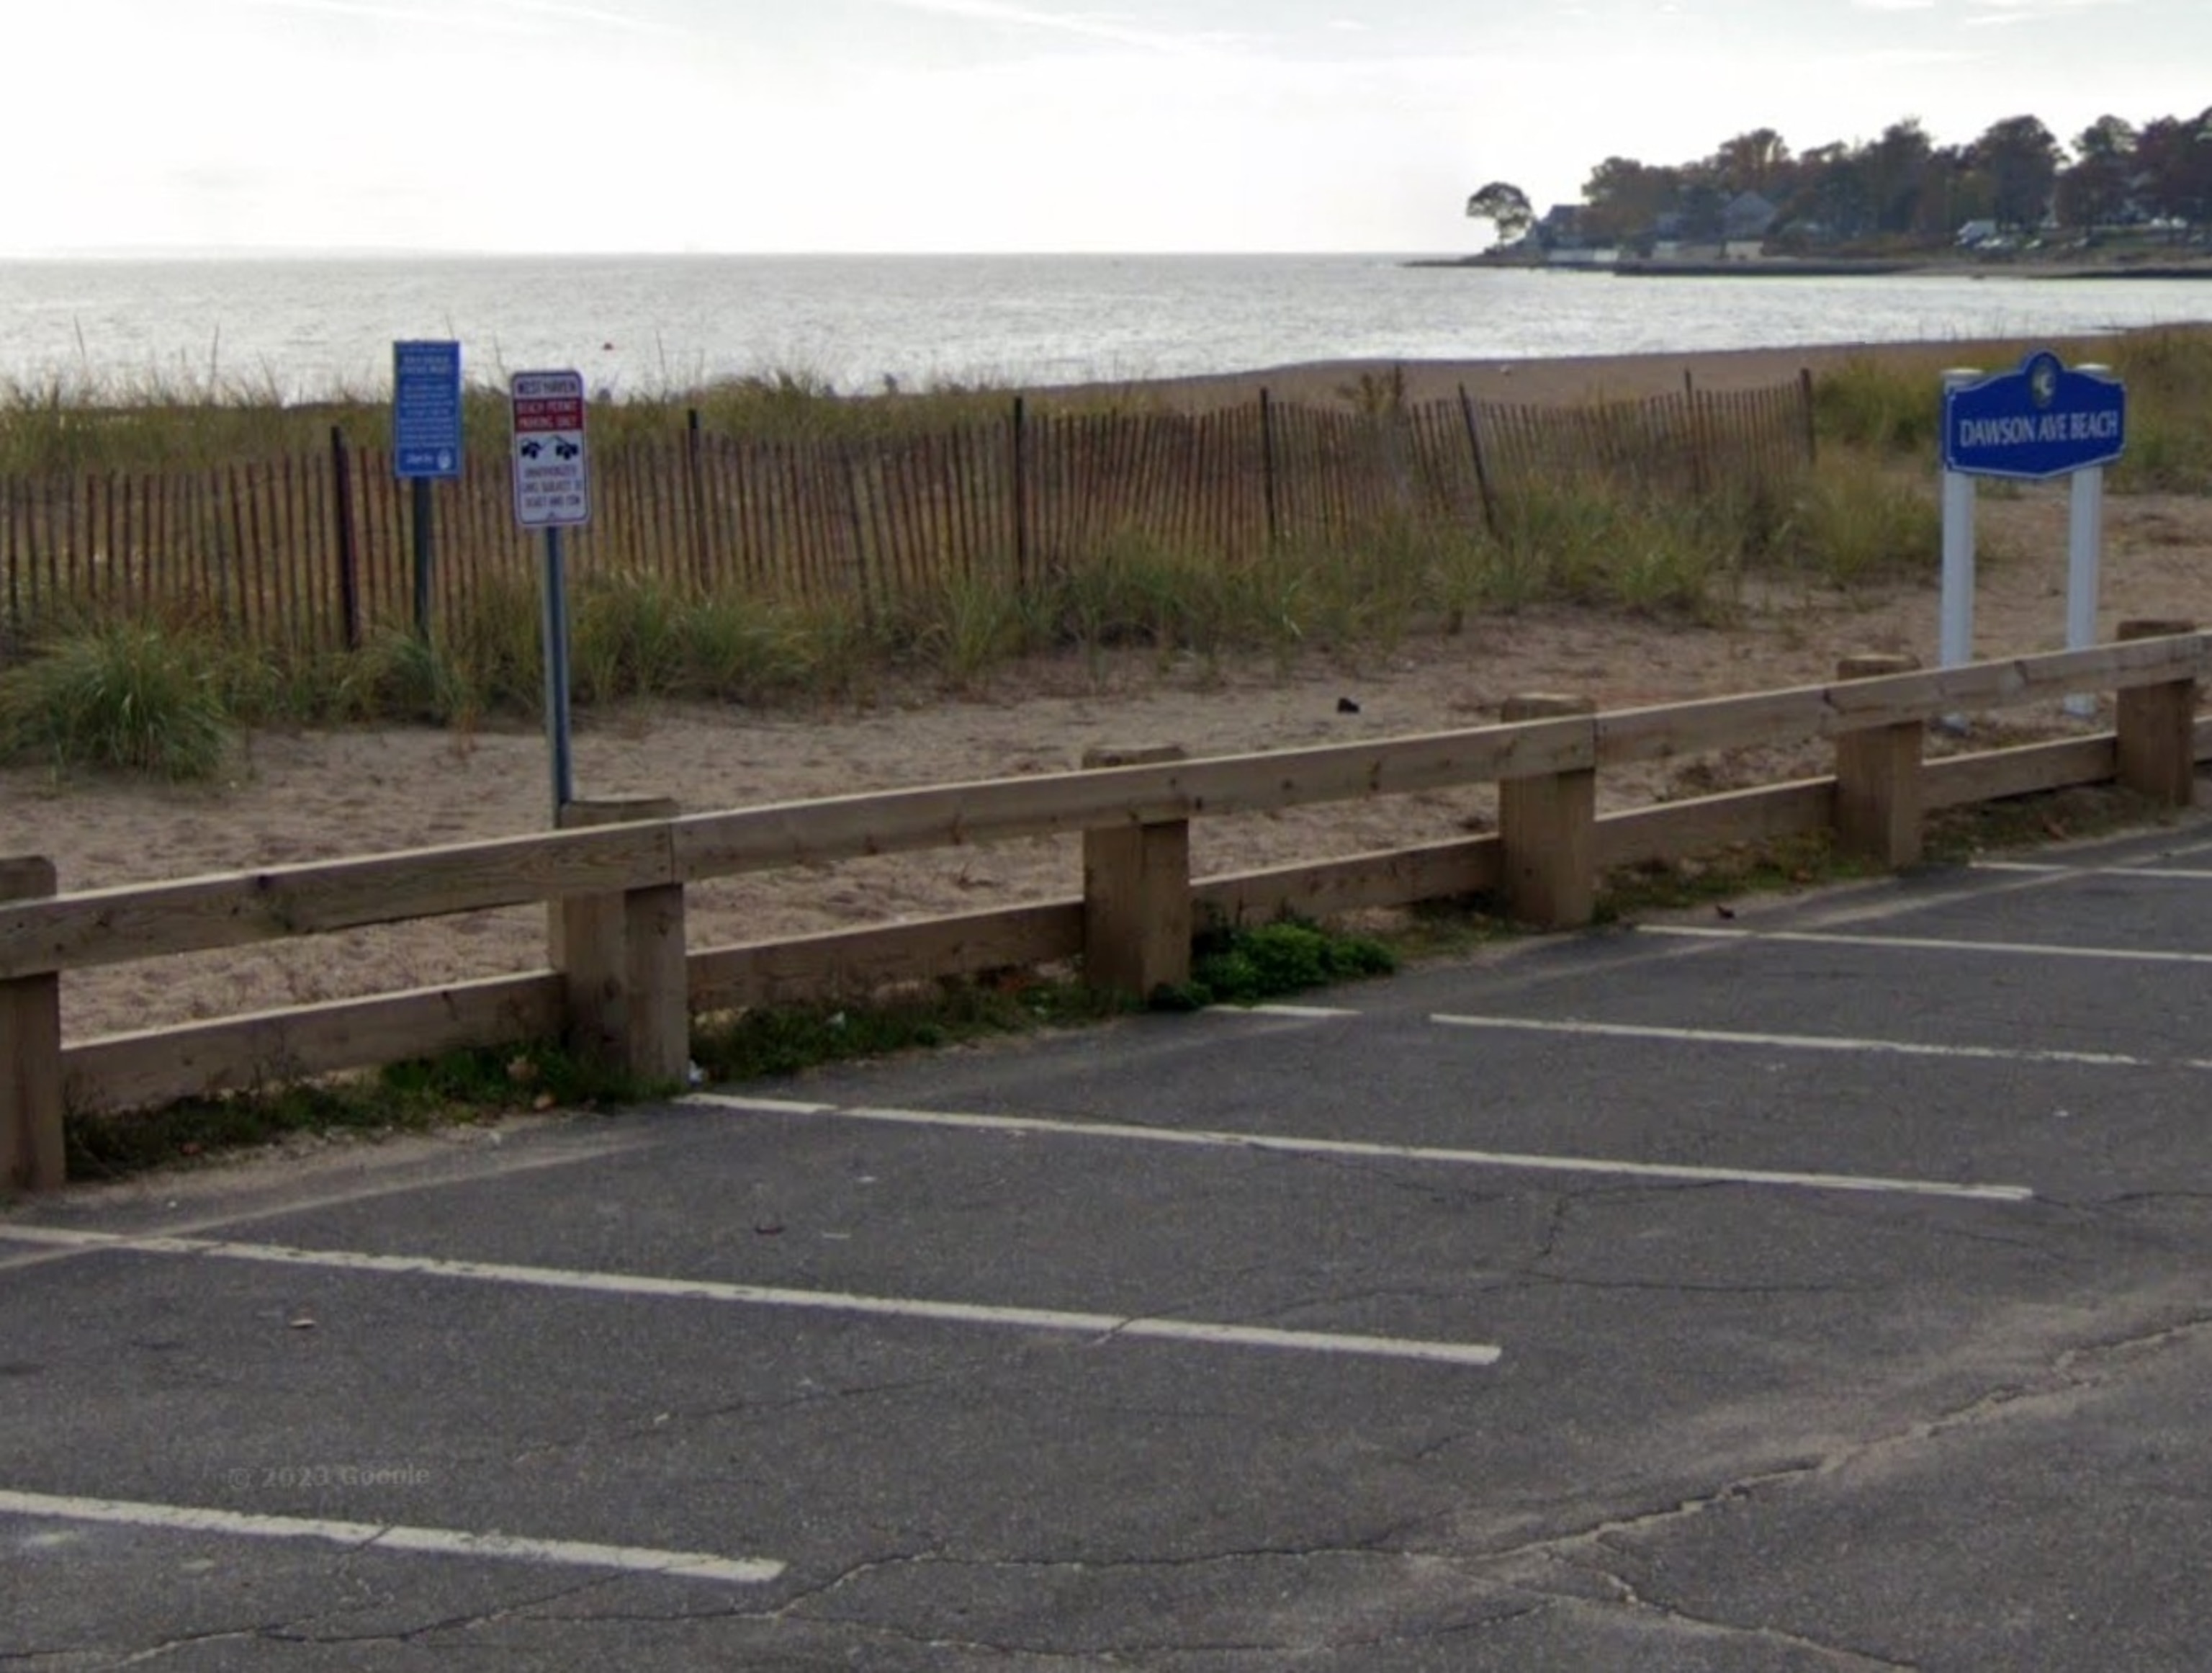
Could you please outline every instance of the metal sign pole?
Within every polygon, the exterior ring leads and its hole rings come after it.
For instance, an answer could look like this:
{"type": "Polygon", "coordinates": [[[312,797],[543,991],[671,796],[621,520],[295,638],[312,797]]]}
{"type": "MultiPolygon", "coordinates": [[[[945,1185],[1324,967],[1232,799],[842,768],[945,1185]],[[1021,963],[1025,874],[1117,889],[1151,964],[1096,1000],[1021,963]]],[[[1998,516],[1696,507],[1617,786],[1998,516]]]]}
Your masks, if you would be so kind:
{"type": "Polygon", "coordinates": [[[586,399],[580,373],[570,370],[516,373],[510,380],[512,469],[518,523],[544,531],[542,656],[554,826],[559,829],[566,809],[575,800],[570,721],[569,635],[561,531],[588,523],[590,513],[590,477],[586,435],[586,399]]]}
{"type": "Polygon", "coordinates": [[[432,579],[434,563],[432,484],[434,479],[457,479],[461,474],[464,435],[460,344],[455,341],[400,341],[393,344],[393,464],[396,476],[411,483],[413,625],[416,635],[426,643],[430,638],[432,579]]]}
{"type": "Polygon", "coordinates": [[[550,766],[553,822],[558,828],[564,808],[574,800],[571,729],[568,628],[561,528],[549,526],[544,532],[544,697],[550,766]]]}
{"type": "Polygon", "coordinates": [[[414,628],[418,637],[427,642],[430,639],[431,587],[434,552],[431,482],[427,477],[416,476],[412,479],[413,594],[414,628]]]}

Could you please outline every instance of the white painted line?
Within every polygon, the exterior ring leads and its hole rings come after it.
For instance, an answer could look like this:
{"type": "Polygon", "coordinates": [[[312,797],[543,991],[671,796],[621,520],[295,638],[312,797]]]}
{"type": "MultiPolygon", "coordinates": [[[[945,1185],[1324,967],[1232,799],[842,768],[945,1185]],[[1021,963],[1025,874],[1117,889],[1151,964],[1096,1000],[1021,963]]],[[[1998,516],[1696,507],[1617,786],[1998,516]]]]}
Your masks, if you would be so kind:
{"type": "MultiPolygon", "coordinates": [[[[332,1207],[352,1206],[389,1195],[422,1192],[596,1162],[639,1150],[647,1141],[632,1136],[548,1155],[503,1155],[494,1160],[480,1152],[466,1155],[467,1170],[434,1175],[371,1180],[336,1191],[260,1204],[241,1212],[236,1209],[168,1220],[162,1227],[163,1236],[192,1235],[332,1207]]],[[[75,1258],[82,1250],[46,1250],[26,1255],[0,1256],[0,1275],[75,1258]]]]}
{"type": "MultiPolygon", "coordinates": [[[[1035,1134],[1300,1156],[1340,1157],[1520,1171],[1553,1172],[1706,1184],[1728,1184],[2014,1202],[2033,1201],[2033,1191],[2023,1187],[1813,1173],[1743,1170],[1422,1147],[1114,1123],[890,1109],[817,1107],[804,1113],[841,1119],[1017,1135],[1035,1134]]],[[[777,1113],[776,1108],[733,1095],[701,1093],[684,1100],[756,1113],[777,1113]]]]}
{"type": "Polygon", "coordinates": [[[2152,1060],[2117,1054],[1939,1044],[1856,1037],[1808,1036],[1579,1021],[1437,1013],[1429,1018],[1433,1024],[1455,1028],[1759,1047],[1780,1049],[2112,1068],[2159,1068],[2152,1060]]]}
{"type": "Polygon", "coordinates": [[[1206,1015],[1251,1016],[1313,1020],[1357,1018],[1361,1013],[1349,1008],[1301,1006],[1281,1003],[1249,1005],[1218,1005],[1206,1007],[1206,1015]]]}
{"type": "Polygon", "coordinates": [[[54,1246],[229,1260],[386,1275],[410,1275],[635,1298],[658,1298],[1058,1332],[1104,1340],[1134,1338],[1220,1347],[1255,1348],[1469,1366],[1492,1366],[1502,1356],[1500,1348],[1488,1345],[1282,1329],[1197,1321],[883,1297],[691,1280],[155,1236],[137,1236],[19,1225],[0,1225],[0,1238],[54,1246]]]}
{"type": "Polygon", "coordinates": [[[59,1520],[114,1524],[165,1530],[252,1537],[319,1541],[362,1549],[497,1560],[748,1585],[773,1581],[786,1571],[781,1561],[651,1548],[526,1538],[503,1534],[243,1513],[216,1509],[0,1490],[0,1513],[59,1520]]]}
{"type": "Polygon", "coordinates": [[[2212,964],[2212,952],[2108,948],[1819,932],[1773,932],[1666,925],[1640,925],[1637,934],[1669,938],[1857,946],[1906,951],[1923,951],[2154,964],[2212,964]]]}
{"type": "Polygon", "coordinates": [[[2212,869],[2124,866],[2067,866],[2032,862],[1975,861],[1971,868],[1976,871],[2041,876],[2139,878],[2166,880],[2192,881],[2212,880],[2212,869]]]}

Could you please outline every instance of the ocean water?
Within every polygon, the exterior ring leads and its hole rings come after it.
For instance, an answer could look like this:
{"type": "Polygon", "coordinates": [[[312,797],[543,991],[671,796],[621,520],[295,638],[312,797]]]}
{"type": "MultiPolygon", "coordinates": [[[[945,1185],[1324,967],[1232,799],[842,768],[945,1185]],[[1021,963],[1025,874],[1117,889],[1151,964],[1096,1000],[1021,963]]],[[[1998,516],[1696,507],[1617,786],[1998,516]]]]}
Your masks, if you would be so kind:
{"type": "Polygon", "coordinates": [[[0,381],[36,386],[224,386],[306,398],[342,389],[380,396],[389,386],[391,342],[400,338],[458,338],[471,379],[495,383],[520,368],[579,368],[596,387],[623,394],[688,388],[720,376],[789,374],[849,392],[948,383],[1036,386],[1240,371],[1319,360],[1528,357],[2002,336],[2062,338],[2142,325],[2212,319],[2212,280],[2093,281],[1936,276],[1653,280],[1602,274],[1413,267],[1399,256],[398,258],[0,263],[0,381]]]}

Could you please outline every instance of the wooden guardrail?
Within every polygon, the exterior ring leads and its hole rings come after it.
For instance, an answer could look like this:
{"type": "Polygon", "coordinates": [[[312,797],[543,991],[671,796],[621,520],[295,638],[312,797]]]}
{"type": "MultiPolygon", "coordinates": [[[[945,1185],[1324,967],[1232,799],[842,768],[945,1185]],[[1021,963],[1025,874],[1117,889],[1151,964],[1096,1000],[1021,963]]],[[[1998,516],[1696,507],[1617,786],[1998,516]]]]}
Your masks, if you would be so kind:
{"type": "Polygon", "coordinates": [[[1083,770],[678,816],[665,804],[579,806],[554,833],[58,895],[49,860],[0,860],[0,1180],[37,1189],[61,1183],[64,1110],[113,1111],[252,1085],[561,1033],[647,1081],[680,1081],[691,1014],[921,978],[1080,957],[1093,980],[1139,995],[1187,979],[1194,911],[1238,921],[1498,891],[1513,916],[1549,928],[1588,922],[1597,878],[1608,867],[1830,827],[1848,849],[1893,866],[1915,861],[1928,810],[2112,779],[2175,806],[2191,802],[2197,760],[2212,753],[2212,730],[2194,719],[2209,640],[2187,623],[2128,623],[2112,646],[1922,672],[1897,658],[1849,659],[1829,684],[1604,713],[1580,697],[1517,697],[1495,727],[1291,751],[1185,760],[1165,750],[1094,754],[1083,770]],[[64,1043],[58,997],[64,973],[92,966],[538,902],[555,903],[547,968],[514,976],[64,1043]],[[747,872],[1045,834],[1085,833],[1083,896],[1013,909],[694,952],[684,946],[684,889],[694,882],[747,872]],[[1491,782],[1500,785],[1498,835],[1204,879],[1188,877],[1188,824],[1200,818],[1491,782]],[[1834,775],[1599,817],[1595,776],[1616,763],[1806,739],[1835,741],[1834,775]],[[1924,759],[1924,728],[1937,717],[2097,690],[2119,693],[2114,733],[1945,759],[1924,759]]]}

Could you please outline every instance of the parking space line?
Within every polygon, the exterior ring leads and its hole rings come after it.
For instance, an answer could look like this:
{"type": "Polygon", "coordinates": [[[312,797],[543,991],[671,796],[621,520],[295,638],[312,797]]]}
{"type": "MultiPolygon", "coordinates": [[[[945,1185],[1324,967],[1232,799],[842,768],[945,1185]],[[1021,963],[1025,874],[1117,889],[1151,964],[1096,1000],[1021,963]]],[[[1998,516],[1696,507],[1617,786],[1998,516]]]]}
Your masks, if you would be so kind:
{"type": "Polygon", "coordinates": [[[1466,1366],[1492,1366],[1502,1355],[1492,1345],[1275,1329],[1200,1321],[898,1298],[497,1263],[16,1225],[0,1225],[0,1240],[160,1256],[201,1257],[392,1276],[417,1276],[625,1297],[677,1299],[1073,1334],[1100,1341],[1136,1339],[1223,1348],[1261,1348],[1466,1366]]]}
{"type": "Polygon", "coordinates": [[[2016,1203],[2034,1200],[2028,1187],[1819,1173],[1736,1169],[1424,1147],[1097,1122],[835,1105],[750,1098],[729,1094],[696,1093],[684,1101],[752,1113],[786,1114],[952,1130],[1047,1135],[1334,1159],[1341,1158],[1652,1180],[1671,1183],[1897,1195],[2016,1203]]]}
{"type": "Polygon", "coordinates": [[[1318,1020],[1352,1019],[1362,1014],[1352,1008],[1294,1005],[1284,1002],[1249,1005],[1217,1005],[1206,1007],[1206,1014],[1216,1016],[1250,1016],[1295,1019],[1318,1020]]]}
{"type": "MultiPolygon", "coordinates": [[[[632,1136],[543,1155],[503,1155],[494,1160],[474,1155],[470,1169],[430,1177],[404,1177],[353,1183],[340,1190],[256,1203],[253,1207],[169,1220],[164,1226],[164,1236],[192,1235],[332,1208],[354,1206],[387,1196],[455,1188],[593,1163],[638,1151],[647,1142],[641,1136],[632,1136]]],[[[82,1250],[48,1249],[22,1255],[0,1255],[0,1276],[73,1258],[82,1250]]]]}
{"type": "Polygon", "coordinates": [[[2070,866],[2038,862],[1993,861],[1976,861],[1972,868],[1976,871],[2050,877],[2120,877],[2182,881],[2212,881],[2212,869],[2142,866],[2070,866]]]}
{"type": "Polygon", "coordinates": [[[781,1560],[522,1537],[503,1534],[246,1513],[210,1508],[0,1490],[0,1513],[54,1520],[121,1524],[162,1530],[260,1538],[320,1541],[363,1550],[486,1559],[755,1585],[775,1580],[787,1570],[781,1560]]]}
{"type": "Polygon", "coordinates": [[[1638,934],[1676,939],[1857,946],[1905,951],[1943,952],[2107,961],[2195,965],[2212,964],[2212,952],[2084,946],[1807,931],[1766,931],[1679,925],[1642,925],[1637,930],[1638,934]]]}
{"type": "Polygon", "coordinates": [[[1844,1037],[1826,1037],[1569,1020],[1436,1013],[1429,1020],[1438,1025],[1463,1029],[1757,1047],[1790,1050],[1925,1057],[1942,1059],[2137,1068],[2178,1067],[2196,1069],[2212,1068],[2212,1063],[2192,1060],[2169,1064],[2121,1054],[1946,1044],[1844,1037]]]}

